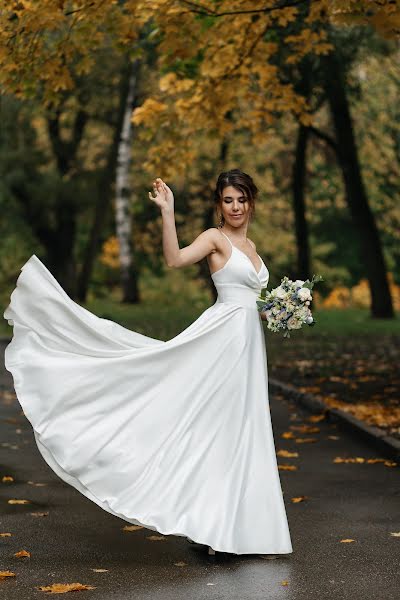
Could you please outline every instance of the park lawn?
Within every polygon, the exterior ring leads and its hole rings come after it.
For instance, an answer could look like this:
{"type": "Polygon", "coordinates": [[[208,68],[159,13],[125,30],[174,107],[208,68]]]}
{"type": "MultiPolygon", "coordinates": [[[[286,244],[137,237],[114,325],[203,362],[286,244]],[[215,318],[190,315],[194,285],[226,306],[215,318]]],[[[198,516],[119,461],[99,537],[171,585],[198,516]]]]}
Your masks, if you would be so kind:
{"type": "MultiPolygon", "coordinates": [[[[126,327],[156,338],[165,340],[170,339],[182,331],[197,318],[209,305],[205,304],[202,308],[194,308],[184,302],[181,306],[125,305],[118,303],[111,303],[105,300],[98,300],[84,305],[87,309],[102,317],[114,320],[126,327]]],[[[378,319],[371,319],[368,309],[351,309],[345,310],[331,309],[314,311],[314,317],[317,323],[314,327],[308,327],[291,334],[293,336],[331,334],[344,335],[354,335],[395,334],[400,335],[400,313],[396,313],[396,319],[392,320],[378,319]]]]}
{"type": "MultiPolygon", "coordinates": [[[[199,308],[195,308],[188,303],[177,306],[165,306],[158,304],[151,305],[141,304],[137,306],[124,304],[103,299],[99,299],[82,305],[92,312],[101,317],[113,320],[130,329],[158,339],[166,340],[170,339],[182,331],[197,318],[207,308],[207,304],[199,308]]],[[[344,310],[334,309],[320,309],[313,312],[317,324],[313,327],[305,327],[301,330],[292,332],[290,340],[300,339],[306,336],[317,337],[320,341],[325,337],[333,335],[346,336],[400,335],[400,313],[397,312],[395,320],[375,319],[371,318],[367,309],[348,309],[344,310]]],[[[0,323],[0,335],[9,338],[12,334],[12,327],[8,326],[6,320],[2,319],[0,323]]],[[[281,334],[273,334],[267,330],[267,336],[281,337],[281,334]]]]}

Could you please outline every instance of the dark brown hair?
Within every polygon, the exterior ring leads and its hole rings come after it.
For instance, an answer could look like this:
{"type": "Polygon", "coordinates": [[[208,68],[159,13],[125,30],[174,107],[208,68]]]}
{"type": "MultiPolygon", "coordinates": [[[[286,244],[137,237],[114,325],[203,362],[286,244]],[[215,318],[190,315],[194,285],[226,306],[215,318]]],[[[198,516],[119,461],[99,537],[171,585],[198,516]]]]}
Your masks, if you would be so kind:
{"type": "MultiPolygon", "coordinates": [[[[248,199],[250,206],[250,219],[255,212],[255,203],[258,193],[258,189],[251,176],[238,169],[233,169],[228,171],[220,173],[214,192],[214,201],[215,209],[218,215],[218,209],[222,201],[222,194],[225,187],[232,186],[241,191],[244,196],[248,199]]],[[[222,215],[221,214],[222,220],[224,220],[222,215]]]]}

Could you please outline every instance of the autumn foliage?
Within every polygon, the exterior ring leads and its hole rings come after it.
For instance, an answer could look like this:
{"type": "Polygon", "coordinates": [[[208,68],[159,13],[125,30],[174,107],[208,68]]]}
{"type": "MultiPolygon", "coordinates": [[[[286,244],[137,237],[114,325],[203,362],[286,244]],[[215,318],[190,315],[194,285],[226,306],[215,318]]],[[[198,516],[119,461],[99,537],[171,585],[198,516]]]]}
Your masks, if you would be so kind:
{"type": "MultiPolygon", "coordinates": [[[[344,286],[336,286],[322,302],[322,306],[325,308],[337,308],[341,309],[352,308],[368,308],[371,302],[370,289],[367,280],[363,278],[354,286],[349,288],[344,286]]],[[[392,273],[388,273],[388,277],[390,290],[395,310],[400,312],[400,286],[396,284],[392,273]]]]}
{"type": "MultiPolygon", "coordinates": [[[[394,37],[398,31],[400,15],[398,5],[389,0],[373,1],[317,1],[279,2],[272,0],[254,3],[247,0],[224,1],[154,0],[127,0],[118,3],[113,0],[96,0],[90,1],[14,0],[6,4],[0,13],[0,82],[4,91],[22,98],[42,96],[44,103],[57,105],[64,92],[74,89],[77,77],[87,75],[93,67],[97,50],[108,46],[120,51],[140,55],[141,49],[138,41],[144,28],[148,28],[148,36],[157,41],[159,48],[159,67],[164,73],[159,82],[159,87],[135,112],[134,123],[146,125],[146,136],[160,128],[175,130],[176,138],[170,137],[168,149],[176,152],[178,139],[182,146],[180,155],[190,161],[191,151],[189,134],[201,130],[215,130],[221,136],[233,130],[236,124],[225,117],[237,108],[242,108],[241,127],[247,127],[256,135],[260,127],[271,122],[277,112],[291,111],[306,125],[311,119],[306,101],[290,82],[283,80],[275,59],[283,51],[287,65],[296,65],[304,56],[324,54],[333,49],[328,39],[328,27],[337,24],[370,23],[386,37],[394,37]]],[[[154,154],[149,161],[158,159],[154,154]]]]}

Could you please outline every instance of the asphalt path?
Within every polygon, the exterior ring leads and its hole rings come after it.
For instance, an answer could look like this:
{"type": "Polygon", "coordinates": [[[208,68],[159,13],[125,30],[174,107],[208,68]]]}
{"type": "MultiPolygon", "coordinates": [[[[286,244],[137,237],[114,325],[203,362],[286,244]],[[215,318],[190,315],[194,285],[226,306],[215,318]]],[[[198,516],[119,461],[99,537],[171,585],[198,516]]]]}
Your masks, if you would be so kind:
{"type": "Polygon", "coordinates": [[[203,547],[193,546],[182,537],[174,536],[152,539],[156,532],[144,528],[129,532],[122,530],[128,523],[106,512],[57,477],[44,461],[37,449],[30,424],[24,416],[14,394],[11,376],[4,368],[2,359],[0,373],[0,426],[1,430],[0,491],[0,534],[12,533],[0,536],[1,559],[0,571],[12,571],[16,576],[0,580],[0,598],[7,600],[28,600],[45,596],[37,587],[61,583],[78,583],[95,588],[80,591],[79,598],[95,598],[99,600],[179,600],[188,599],[271,600],[283,598],[301,600],[340,599],[397,600],[400,596],[400,469],[383,463],[334,463],[335,457],[383,458],[364,442],[339,429],[337,425],[323,421],[315,424],[320,430],[314,433],[302,433],[290,427],[309,423],[310,414],[279,394],[271,394],[270,402],[274,435],[279,465],[297,465],[297,470],[279,470],[294,550],[290,555],[274,558],[270,556],[218,554],[210,558],[203,547]],[[299,456],[290,458],[279,456],[279,450],[298,452],[299,456]],[[9,504],[9,499],[26,499],[29,504],[9,504]],[[296,443],[296,437],[317,439],[313,442],[296,443]],[[28,551],[31,557],[17,557],[13,555],[22,550],[28,551]],[[295,438],[286,439],[281,435],[288,431],[295,432],[295,438]],[[291,500],[306,496],[300,503],[291,500]],[[14,481],[3,481],[10,475],[14,481]]]}

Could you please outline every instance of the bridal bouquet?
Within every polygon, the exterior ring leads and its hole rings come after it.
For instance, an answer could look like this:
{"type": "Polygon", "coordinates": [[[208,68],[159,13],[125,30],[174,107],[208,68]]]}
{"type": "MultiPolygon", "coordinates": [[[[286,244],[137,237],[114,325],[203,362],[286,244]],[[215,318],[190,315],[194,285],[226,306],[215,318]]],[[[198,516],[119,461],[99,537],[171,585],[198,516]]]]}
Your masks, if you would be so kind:
{"type": "Polygon", "coordinates": [[[304,281],[300,280],[292,281],[285,276],[281,281],[280,285],[269,292],[264,287],[256,301],[260,313],[265,311],[267,314],[267,326],[269,330],[276,332],[284,330],[284,337],[290,337],[289,331],[295,329],[299,329],[305,324],[312,326],[316,323],[309,307],[312,300],[311,290],[316,282],[324,280],[320,275],[313,275],[312,280],[308,280],[304,281]]]}

